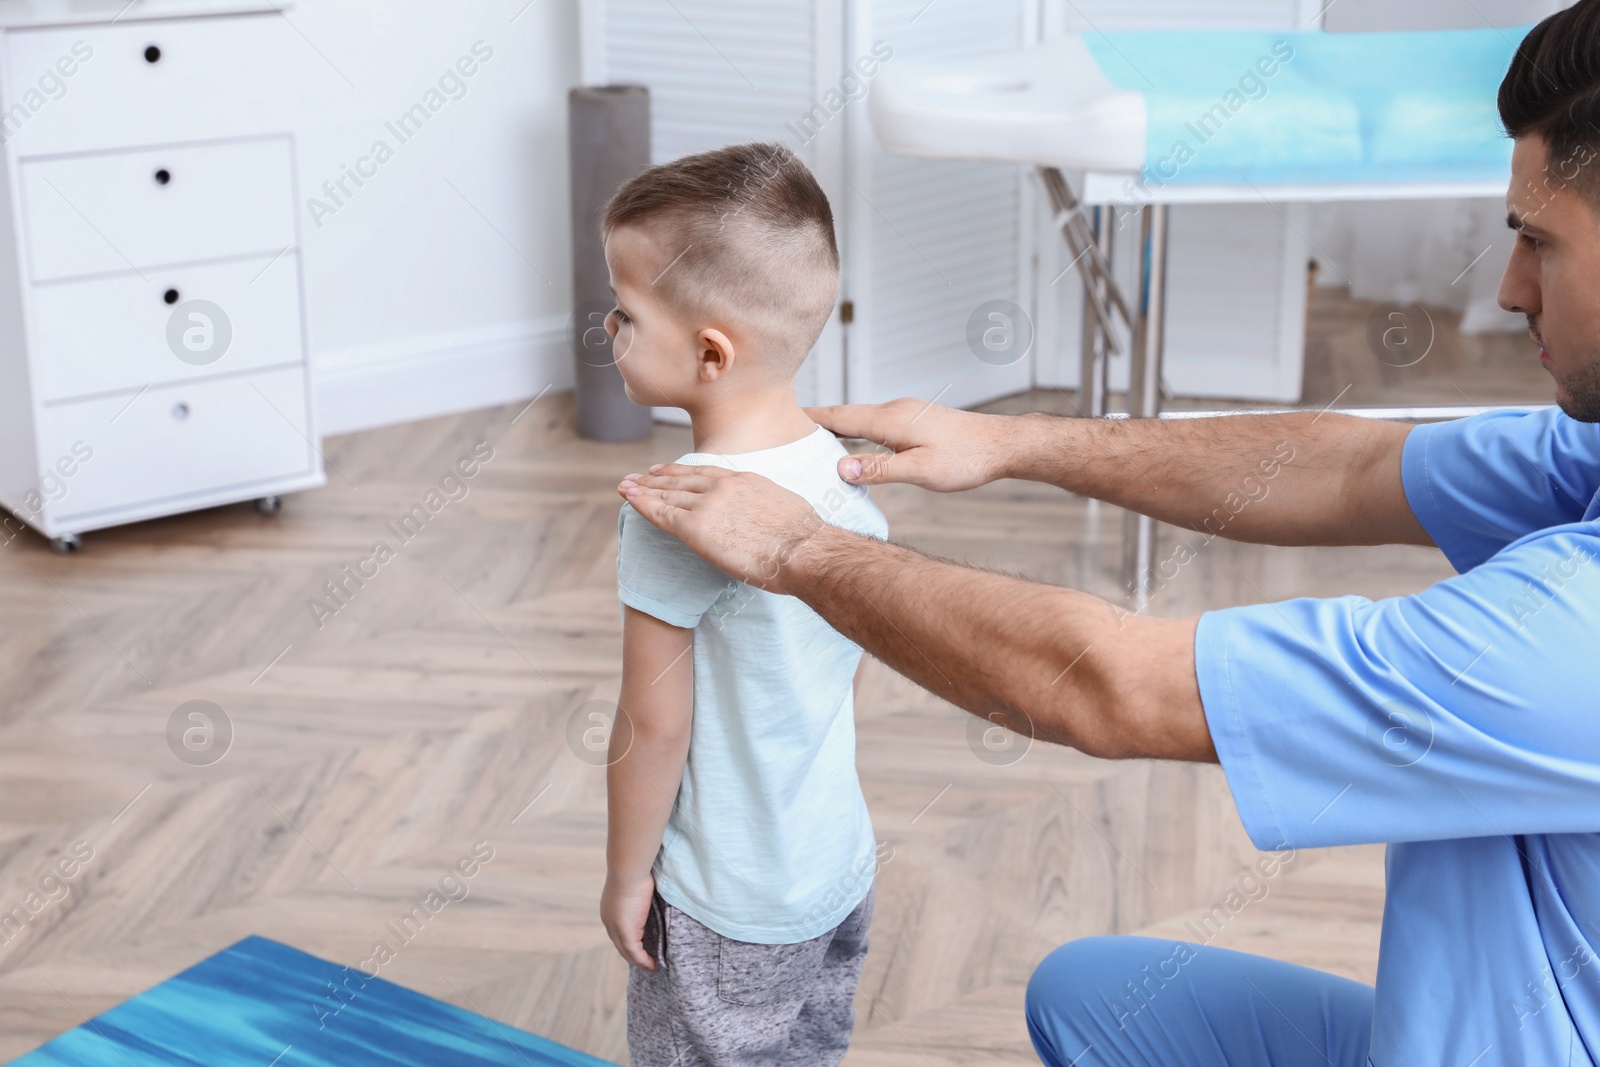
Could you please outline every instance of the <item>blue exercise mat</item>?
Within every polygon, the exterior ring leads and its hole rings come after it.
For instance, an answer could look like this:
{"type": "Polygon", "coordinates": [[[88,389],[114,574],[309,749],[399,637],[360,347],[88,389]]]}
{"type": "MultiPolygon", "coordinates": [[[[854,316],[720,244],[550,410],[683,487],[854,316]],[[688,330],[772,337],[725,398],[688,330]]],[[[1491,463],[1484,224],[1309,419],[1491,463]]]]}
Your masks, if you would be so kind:
{"type": "Polygon", "coordinates": [[[1417,32],[1358,33],[1227,31],[1121,31],[1084,34],[1085,44],[1106,76],[1120,89],[1142,93],[1147,103],[1146,174],[1155,183],[1326,183],[1508,180],[1512,145],[1500,127],[1496,107],[1497,88],[1529,27],[1417,32]]]}
{"type": "Polygon", "coordinates": [[[150,1067],[157,1065],[193,1065],[197,1067],[526,1067],[615,1067],[606,1062],[338,964],[333,964],[263,937],[249,937],[14,1061],[13,1067],[150,1067]]]}

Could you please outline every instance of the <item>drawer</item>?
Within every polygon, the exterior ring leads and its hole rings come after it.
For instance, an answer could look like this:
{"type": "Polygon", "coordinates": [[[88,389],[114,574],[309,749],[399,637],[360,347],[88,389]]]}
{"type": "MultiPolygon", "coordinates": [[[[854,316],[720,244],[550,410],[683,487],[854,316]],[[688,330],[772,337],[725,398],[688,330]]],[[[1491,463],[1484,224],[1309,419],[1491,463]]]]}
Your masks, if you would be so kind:
{"type": "Polygon", "coordinates": [[[50,401],[192,379],[277,364],[303,362],[297,254],[290,251],[275,259],[269,256],[205,266],[158,270],[32,287],[34,367],[44,401],[50,401]],[[207,301],[222,312],[192,307],[190,301],[207,301]],[[213,321],[192,319],[197,310],[213,321]]]}
{"type": "Polygon", "coordinates": [[[66,493],[47,507],[50,521],[59,522],[199,494],[302,476],[313,469],[314,454],[309,442],[307,385],[304,368],[300,367],[149,389],[138,395],[123,395],[44,406],[39,415],[40,456],[82,456],[86,447],[92,453],[66,482],[66,493]]]}
{"type": "Polygon", "coordinates": [[[6,132],[13,149],[24,156],[138,144],[207,139],[287,129],[297,87],[294,63],[307,48],[283,16],[275,14],[252,14],[234,17],[130,21],[106,24],[11,30],[4,35],[6,132]]]}
{"type": "Polygon", "coordinates": [[[44,281],[88,275],[143,271],[151,267],[250,254],[275,254],[295,242],[292,160],[288,137],[275,137],[224,144],[172,146],[135,151],[24,161],[19,166],[23,218],[31,278],[44,281]]]}

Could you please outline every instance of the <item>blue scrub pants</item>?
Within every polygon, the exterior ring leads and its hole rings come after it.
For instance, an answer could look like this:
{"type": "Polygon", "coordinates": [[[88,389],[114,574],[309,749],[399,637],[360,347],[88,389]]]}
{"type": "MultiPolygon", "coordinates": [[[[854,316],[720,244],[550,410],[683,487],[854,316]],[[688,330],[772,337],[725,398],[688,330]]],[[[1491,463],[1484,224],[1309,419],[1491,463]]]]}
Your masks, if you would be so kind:
{"type": "Polygon", "coordinates": [[[1307,1064],[1362,1067],[1368,1062],[1375,989],[1341,977],[1253,955],[1166,940],[1123,936],[1086,938],[1066,944],[1049,954],[1031,976],[1026,997],[1027,1024],[1035,1049],[1046,1067],[1211,1067],[1278,1067],[1307,1064]]]}

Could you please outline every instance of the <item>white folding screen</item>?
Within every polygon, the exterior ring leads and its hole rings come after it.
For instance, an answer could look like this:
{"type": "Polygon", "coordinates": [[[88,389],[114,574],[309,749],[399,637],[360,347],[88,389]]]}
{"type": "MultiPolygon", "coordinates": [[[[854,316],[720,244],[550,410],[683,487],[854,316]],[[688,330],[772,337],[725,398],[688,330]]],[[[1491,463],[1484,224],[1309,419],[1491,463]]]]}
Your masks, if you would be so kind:
{"type": "MultiPolygon", "coordinates": [[[[583,0],[581,5],[582,77],[586,84],[619,83],[643,84],[652,90],[652,161],[658,163],[726,144],[755,141],[787,143],[811,169],[834,205],[837,222],[843,194],[842,171],[843,119],[833,108],[842,73],[845,0],[697,0],[583,0]]],[[[801,403],[831,403],[844,398],[843,341],[838,314],[833,315],[796,381],[801,403]]]]}
{"type": "MultiPolygon", "coordinates": [[[[1164,383],[1172,395],[1295,402],[1300,398],[1303,370],[1309,214],[1305,206],[1262,204],[1180,206],[1172,207],[1164,383]]],[[[1287,0],[1043,0],[1042,34],[1121,29],[1245,28],[1289,30],[1313,26],[1326,1],[1287,0]]],[[[1039,278],[1040,344],[1037,383],[1044,386],[1076,387],[1079,373],[1082,286],[1075,268],[1062,275],[1070,260],[1058,236],[1041,245],[1039,278]]],[[[1136,284],[1137,226],[1130,212],[1116,242],[1118,277],[1127,292],[1136,284]]],[[[1110,363],[1111,388],[1126,388],[1129,361],[1125,355],[1110,363]]]]}
{"type": "MultiPolygon", "coordinates": [[[[1031,345],[1033,306],[1034,193],[1024,169],[1009,165],[919,160],[891,155],[879,146],[863,109],[849,114],[846,209],[848,241],[846,292],[853,304],[855,320],[847,334],[847,392],[851,402],[871,402],[909,395],[962,407],[1030,388],[1035,354],[1031,345]]],[[[853,6],[847,50],[851,56],[875,47],[893,49],[890,63],[957,56],[1027,43],[1036,37],[1035,3],[1020,0],[861,0],[853,6]]]]}

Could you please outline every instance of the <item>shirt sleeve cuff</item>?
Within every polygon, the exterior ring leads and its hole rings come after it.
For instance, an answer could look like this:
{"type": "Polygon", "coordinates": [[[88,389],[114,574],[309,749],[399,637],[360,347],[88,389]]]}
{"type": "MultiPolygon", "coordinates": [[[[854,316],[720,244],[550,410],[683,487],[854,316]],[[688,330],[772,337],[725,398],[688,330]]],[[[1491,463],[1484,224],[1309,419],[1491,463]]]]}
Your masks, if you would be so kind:
{"type": "Polygon", "coordinates": [[[1268,792],[1264,762],[1251,735],[1252,724],[1236,694],[1232,665],[1233,631],[1238,628],[1240,609],[1226,609],[1204,613],[1199,620],[1196,636],[1196,669],[1202,703],[1210,733],[1242,822],[1254,846],[1264,852],[1291,846],[1268,792]]]}
{"type": "Polygon", "coordinates": [[[631,590],[619,584],[619,599],[624,604],[670,625],[686,629],[693,629],[700,621],[699,616],[690,614],[663,602],[631,590]]]}
{"type": "Polygon", "coordinates": [[[1416,425],[1408,434],[1402,450],[1402,487],[1408,503],[1417,519],[1459,574],[1482,562],[1482,558],[1467,549],[1459,548],[1448,535],[1451,524],[1434,489],[1428,453],[1433,436],[1451,425],[1446,422],[1416,425]]]}

